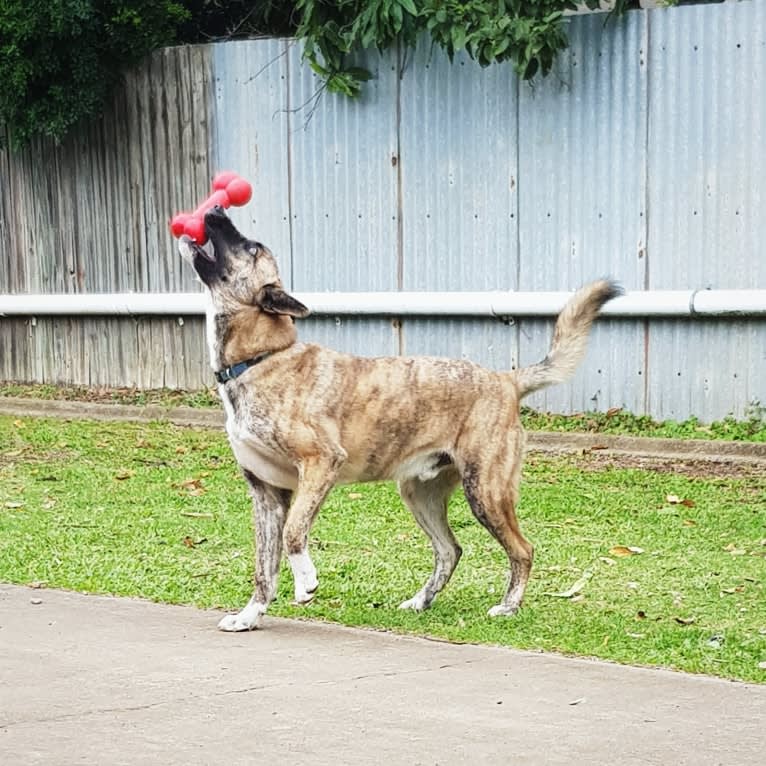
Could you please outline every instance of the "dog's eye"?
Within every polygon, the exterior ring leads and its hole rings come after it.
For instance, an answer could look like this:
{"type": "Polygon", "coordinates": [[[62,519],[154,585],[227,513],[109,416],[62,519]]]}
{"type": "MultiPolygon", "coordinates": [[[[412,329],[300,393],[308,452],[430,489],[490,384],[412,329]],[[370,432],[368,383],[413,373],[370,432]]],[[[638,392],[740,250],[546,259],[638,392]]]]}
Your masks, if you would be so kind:
{"type": "Polygon", "coordinates": [[[248,250],[249,254],[254,257],[258,256],[263,247],[260,242],[255,242],[249,244],[248,250]]]}

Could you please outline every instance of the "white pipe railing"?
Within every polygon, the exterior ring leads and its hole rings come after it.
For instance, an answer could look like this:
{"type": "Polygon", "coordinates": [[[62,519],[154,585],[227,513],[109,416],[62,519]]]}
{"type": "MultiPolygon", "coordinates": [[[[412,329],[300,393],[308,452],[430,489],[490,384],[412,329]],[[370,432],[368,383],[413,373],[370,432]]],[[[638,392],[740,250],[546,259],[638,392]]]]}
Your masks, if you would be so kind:
{"type": "MultiPolygon", "coordinates": [[[[329,292],[295,293],[295,297],[308,306],[314,315],[419,316],[496,316],[500,317],[555,316],[572,294],[566,292],[485,291],[481,292],[329,292]]],[[[117,294],[36,294],[0,295],[0,316],[21,316],[166,315],[179,316],[200,315],[206,313],[203,293],[121,293],[117,294]]],[[[766,290],[657,290],[630,292],[609,302],[602,311],[603,315],[619,317],[761,316],[766,316],[766,290]]]]}

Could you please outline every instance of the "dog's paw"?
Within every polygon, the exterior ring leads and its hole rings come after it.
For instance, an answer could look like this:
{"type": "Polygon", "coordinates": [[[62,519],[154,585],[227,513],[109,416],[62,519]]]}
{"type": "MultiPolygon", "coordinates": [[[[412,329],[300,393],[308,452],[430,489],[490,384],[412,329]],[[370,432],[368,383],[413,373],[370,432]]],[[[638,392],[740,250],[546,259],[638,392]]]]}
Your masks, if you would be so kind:
{"type": "Polygon", "coordinates": [[[488,616],[493,617],[510,617],[516,614],[518,607],[503,604],[499,604],[489,609],[488,616]]]}
{"type": "Polygon", "coordinates": [[[312,590],[296,589],[294,595],[294,603],[298,605],[304,605],[309,603],[313,600],[318,588],[318,582],[315,579],[312,590]]]}
{"type": "Polygon", "coordinates": [[[264,605],[256,604],[249,604],[243,610],[236,614],[225,615],[218,623],[218,629],[225,632],[239,632],[248,631],[256,629],[259,625],[261,617],[265,611],[264,605]]]}
{"type": "Polygon", "coordinates": [[[307,551],[289,555],[288,558],[293,574],[294,580],[294,601],[298,604],[304,604],[308,603],[313,599],[318,587],[318,581],[316,569],[307,551]]]}
{"type": "Polygon", "coordinates": [[[410,610],[419,612],[424,610],[428,607],[425,597],[421,592],[409,599],[401,603],[398,608],[402,610],[410,610]]]}

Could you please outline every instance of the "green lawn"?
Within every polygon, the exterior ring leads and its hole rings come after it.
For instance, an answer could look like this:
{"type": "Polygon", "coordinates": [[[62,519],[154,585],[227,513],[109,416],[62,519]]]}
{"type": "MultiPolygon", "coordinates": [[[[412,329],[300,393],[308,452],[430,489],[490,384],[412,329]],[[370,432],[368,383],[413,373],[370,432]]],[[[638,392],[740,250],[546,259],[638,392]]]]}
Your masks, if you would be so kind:
{"type": "MultiPolygon", "coordinates": [[[[526,463],[519,512],[526,535],[536,544],[536,558],[524,608],[512,619],[488,619],[486,612],[504,592],[506,564],[499,547],[473,519],[461,494],[453,499],[450,517],[465,553],[454,577],[430,611],[418,615],[395,608],[418,589],[431,569],[431,550],[390,484],[339,487],[328,499],[312,534],[312,549],[321,579],[316,601],[302,609],[291,605],[292,582],[285,569],[272,614],[306,617],[469,642],[484,642],[599,657],[626,663],[658,665],[766,683],[766,598],[766,477],[757,473],[713,477],[621,468],[602,455],[562,458],[530,455],[526,463]],[[560,595],[580,580],[581,591],[568,599],[560,595]],[[630,556],[616,545],[642,549],[630,556]]],[[[162,601],[236,610],[249,598],[253,563],[248,497],[222,433],[169,426],[0,418],[0,581],[136,596],[162,601]]]]}

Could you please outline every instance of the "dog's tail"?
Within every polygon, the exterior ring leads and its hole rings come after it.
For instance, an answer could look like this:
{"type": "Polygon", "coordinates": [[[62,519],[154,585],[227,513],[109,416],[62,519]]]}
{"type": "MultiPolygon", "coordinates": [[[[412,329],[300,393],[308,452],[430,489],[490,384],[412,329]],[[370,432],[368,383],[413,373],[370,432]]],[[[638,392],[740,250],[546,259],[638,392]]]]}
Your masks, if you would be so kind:
{"type": "Polygon", "coordinates": [[[622,288],[615,282],[608,280],[600,280],[584,286],[575,293],[563,308],[556,321],[551,347],[546,357],[539,363],[517,370],[515,375],[521,397],[539,389],[568,380],[573,374],[585,355],[590,328],[599,311],[605,303],[623,293],[622,288]]]}

